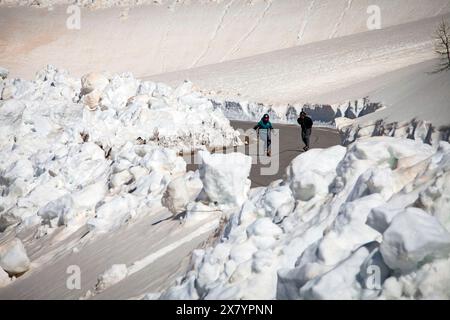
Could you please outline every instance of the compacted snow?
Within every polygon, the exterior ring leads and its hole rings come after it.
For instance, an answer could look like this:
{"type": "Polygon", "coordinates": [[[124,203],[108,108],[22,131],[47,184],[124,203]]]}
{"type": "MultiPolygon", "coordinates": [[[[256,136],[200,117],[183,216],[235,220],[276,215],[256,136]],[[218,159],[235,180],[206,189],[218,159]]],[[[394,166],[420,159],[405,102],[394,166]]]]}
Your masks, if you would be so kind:
{"type": "Polygon", "coordinates": [[[289,167],[284,181],[276,181],[270,187],[251,190],[246,201],[234,211],[219,241],[212,247],[194,252],[191,262],[191,270],[172,287],[162,294],[160,298],[221,299],[366,299],[430,298],[449,299],[450,285],[450,222],[448,213],[450,209],[450,144],[442,141],[437,149],[414,140],[386,137],[375,137],[356,142],[347,148],[338,146],[325,150],[313,150],[296,158],[289,167]]]}

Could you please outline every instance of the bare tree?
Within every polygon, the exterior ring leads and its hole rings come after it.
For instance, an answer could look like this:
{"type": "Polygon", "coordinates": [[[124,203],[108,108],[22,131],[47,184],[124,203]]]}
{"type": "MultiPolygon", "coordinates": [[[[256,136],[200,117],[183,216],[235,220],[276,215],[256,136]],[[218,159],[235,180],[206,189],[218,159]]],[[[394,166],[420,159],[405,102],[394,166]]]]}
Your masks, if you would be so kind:
{"type": "Polygon", "coordinates": [[[435,52],[441,57],[441,61],[438,66],[438,72],[446,70],[450,70],[450,24],[443,19],[435,33],[435,52]]]}

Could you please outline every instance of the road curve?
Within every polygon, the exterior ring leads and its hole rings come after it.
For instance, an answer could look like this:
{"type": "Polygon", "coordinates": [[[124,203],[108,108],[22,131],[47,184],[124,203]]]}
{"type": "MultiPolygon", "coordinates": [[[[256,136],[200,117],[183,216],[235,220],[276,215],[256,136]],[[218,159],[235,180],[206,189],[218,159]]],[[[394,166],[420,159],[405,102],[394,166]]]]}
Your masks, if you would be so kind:
{"type": "MultiPolygon", "coordinates": [[[[278,152],[274,152],[277,148],[273,147],[272,162],[278,159],[278,170],[273,174],[265,175],[261,174],[261,168],[271,166],[269,165],[262,165],[258,160],[258,163],[253,165],[251,170],[250,177],[252,183],[252,187],[267,186],[272,182],[282,178],[285,175],[286,169],[293,159],[300,155],[303,151],[304,144],[301,140],[301,136],[300,127],[297,125],[280,125],[274,124],[274,129],[279,130],[277,138],[276,134],[273,138],[273,144],[278,138],[279,144],[279,148],[278,152]]],[[[311,140],[311,148],[327,148],[341,143],[340,137],[337,130],[329,128],[319,128],[317,127],[313,129],[311,140]]],[[[247,130],[254,127],[255,123],[249,122],[231,121],[231,125],[236,129],[240,129],[247,130]]]]}
{"type": "MultiPolygon", "coordinates": [[[[299,125],[284,125],[274,124],[274,129],[278,130],[273,134],[272,141],[272,157],[269,158],[263,155],[258,156],[258,152],[255,146],[251,152],[247,146],[244,153],[253,157],[253,163],[250,175],[250,179],[252,182],[252,188],[264,186],[268,186],[272,182],[283,178],[287,168],[291,161],[302,153],[304,145],[301,141],[301,134],[299,125]],[[262,172],[262,168],[271,171],[268,173],[262,172]]],[[[332,128],[314,127],[311,139],[311,148],[327,148],[341,143],[340,137],[338,131],[332,128]]],[[[231,121],[231,125],[237,130],[247,132],[253,128],[257,124],[253,122],[237,121],[231,121]]],[[[199,167],[195,164],[188,164],[187,169],[194,171],[199,167]]],[[[239,150],[240,152],[244,152],[244,150],[239,150]]],[[[251,140],[251,144],[255,142],[251,140]]]]}

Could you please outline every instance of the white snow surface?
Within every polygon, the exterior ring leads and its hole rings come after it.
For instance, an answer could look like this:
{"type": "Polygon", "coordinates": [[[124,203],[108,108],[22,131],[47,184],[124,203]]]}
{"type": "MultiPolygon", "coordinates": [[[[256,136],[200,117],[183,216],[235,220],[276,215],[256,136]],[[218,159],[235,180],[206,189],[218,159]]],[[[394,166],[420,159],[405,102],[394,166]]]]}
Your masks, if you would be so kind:
{"type": "MultiPolygon", "coordinates": [[[[370,16],[367,12],[368,6],[375,4],[368,0],[343,0],[162,0],[0,0],[0,29],[2,49],[0,53],[0,65],[9,69],[14,76],[31,78],[34,71],[49,63],[63,67],[79,77],[90,71],[108,70],[117,73],[130,71],[138,77],[154,75],[224,62],[326,40],[335,39],[368,31],[367,21],[370,16]],[[81,24],[79,30],[66,28],[66,21],[72,14],[67,13],[68,4],[80,4],[81,10],[81,24]],[[149,4],[135,8],[139,4],[149,4]],[[25,6],[16,7],[17,3],[25,6]],[[32,8],[25,7],[31,4],[32,8]]],[[[382,14],[382,29],[432,17],[450,12],[450,3],[446,0],[376,0],[382,14]]],[[[308,64],[304,58],[290,55],[291,69],[280,65],[279,72],[287,76],[299,63],[308,64]]],[[[273,68],[265,64],[265,72],[260,73],[260,77],[273,73],[273,68]]],[[[333,44],[328,51],[335,51],[340,48],[333,44]]],[[[297,72],[298,78],[304,81],[304,75],[297,72]]],[[[239,88],[234,81],[227,86],[239,88]]],[[[235,78],[237,69],[231,70],[235,78]]],[[[242,76],[249,75],[246,69],[242,76]]],[[[210,75],[217,78],[220,73],[210,75]]],[[[421,32],[419,26],[415,33],[421,32]]],[[[250,100],[265,102],[259,99],[250,100]]]]}
{"type": "MultiPolygon", "coordinates": [[[[2,95],[0,102],[0,232],[17,225],[19,229],[40,225],[40,235],[45,235],[58,226],[78,227],[87,224],[92,231],[105,232],[116,229],[131,219],[150,213],[161,206],[161,198],[167,186],[174,178],[186,175],[186,162],[176,154],[181,150],[203,149],[207,147],[240,144],[237,133],[220,111],[214,111],[210,102],[191,90],[190,82],[173,89],[161,83],[142,82],[133,78],[130,74],[119,75],[89,74],[81,80],[72,78],[64,71],[49,66],[37,74],[36,80],[6,79],[1,81],[2,95]],[[95,99],[85,100],[94,93],[98,94],[95,99]]],[[[190,173],[184,177],[193,189],[190,199],[194,199],[202,187],[201,182],[190,173]]]]}
{"type": "Polygon", "coordinates": [[[449,298],[449,273],[450,201],[448,189],[450,185],[450,144],[442,142],[435,148],[415,140],[389,137],[375,137],[357,141],[346,148],[338,146],[325,150],[313,150],[296,158],[288,169],[285,180],[274,182],[270,187],[252,189],[248,198],[239,209],[234,211],[218,242],[207,249],[195,251],[191,259],[191,270],[161,295],[162,299],[408,299],[449,298]]]}
{"type": "MultiPolygon", "coordinates": [[[[105,254],[107,265],[88,263],[98,250],[83,252],[85,268],[96,270],[91,288],[102,271],[94,290],[99,294],[126,296],[117,284],[142,271],[170,253],[172,262],[182,255],[181,247],[215,231],[222,215],[227,221],[219,240],[207,248],[193,252],[190,270],[166,291],[148,293],[145,298],[174,299],[450,299],[450,153],[448,121],[448,73],[430,74],[434,65],[431,34],[442,18],[449,18],[450,4],[447,0],[379,1],[383,14],[383,30],[367,32],[366,10],[371,1],[326,0],[258,1],[155,1],[77,1],[81,6],[106,10],[82,10],[82,29],[77,31],[54,26],[67,18],[66,6],[73,1],[0,1],[0,64],[10,70],[0,67],[0,233],[0,287],[16,283],[23,296],[33,296],[26,284],[38,287],[41,273],[32,274],[34,265],[41,266],[63,253],[51,250],[30,263],[24,246],[13,234],[34,227],[37,239],[57,233],[56,242],[69,234],[83,227],[92,234],[125,232],[127,241],[133,234],[119,229],[131,220],[150,216],[166,207],[174,216],[186,212],[184,225],[166,237],[146,243],[155,251],[138,250],[126,259],[127,245],[120,246],[122,260],[111,266],[111,255],[105,254]],[[266,111],[288,123],[305,104],[323,120],[347,116],[336,121],[345,138],[346,147],[338,146],[325,150],[313,150],[296,158],[287,169],[284,181],[275,181],[268,187],[249,190],[250,159],[240,154],[222,156],[201,152],[204,163],[196,173],[186,173],[186,163],[176,153],[239,143],[238,136],[222,113],[209,100],[236,99],[237,117],[253,120],[266,111]],[[32,71],[50,61],[80,76],[93,69],[79,80],[50,65],[38,73],[34,81],[9,78],[18,75],[30,79],[32,71]],[[176,89],[158,82],[136,80],[130,73],[115,75],[97,71],[104,69],[119,73],[129,69],[140,77],[176,84],[189,79],[176,89]],[[364,113],[365,97],[384,106],[375,113],[350,121],[364,113]],[[113,6],[131,6],[149,4],[136,11],[113,6]],[[6,7],[33,4],[47,9],[6,7]],[[22,283],[13,276],[28,271],[22,283]],[[245,101],[260,101],[265,105],[245,101]]],[[[69,295],[62,286],[54,293],[69,295]]],[[[60,260],[54,265],[65,270],[60,260]]]]}
{"type": "Polygon", "coordinates": [[[4,276],[1,271],[5,271],[12,275],[17,275],[26,272],[30,267],[30,261],[27,255],[25,248],[20,239],[15,238],[0,246],[0,276],[1,276],[0,280],[4,283],[5,280],[3,280],[4,276]]]}
{"type": "Polygon", "coordinates": [[[203,182],[204,190],[210,201],[223,205],[232,205],[241,206],[243,202],[247,199],[248,193],[252,182],[248,179],[252,164],[252,157],[240,153],[224,154],[211,154],[206,151],[201,151],[199,155],[201,159],[200,172],[200,176],[203,182]]]}
{"type": "Polygon", "coordinates": [[[450,96],[450,78],[448,72],[434,73],[439,60],[434,59],[398,70],[359,84],[345,90],[350,99],[354,93],[363,90],[371,100],[376,101],[383,105],[383,108],[374,113],[353,120],[345,119],[336,119],[336,123],[343,136],[344,144],[350,143],[360,138],[383,135],[415,139],[436,145],[442,140],[449,141],[450,133],[450,110],[449,106],[450,96]]]}

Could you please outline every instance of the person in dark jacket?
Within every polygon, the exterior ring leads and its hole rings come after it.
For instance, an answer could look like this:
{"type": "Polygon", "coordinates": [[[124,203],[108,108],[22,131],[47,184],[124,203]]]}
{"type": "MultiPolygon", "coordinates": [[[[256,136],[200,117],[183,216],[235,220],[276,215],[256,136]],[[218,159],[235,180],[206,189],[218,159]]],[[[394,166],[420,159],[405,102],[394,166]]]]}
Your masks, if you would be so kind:
{"type": "Polygon", "coordinates": [[[303,110],[300,114],[300,116],[297,121],[301,128],[302,139],[306,146],[302,149],[307,152],[310,148],[310,137],[312,132],[313,122],[313,121],[303,110]]]}
{"type": "Polygon", "coordinates": [[[273,130],[273,127],[270,121],[270,118],[268,114],[265,114],[261,120],[254,128],[258,133],[259,134],[263,134],[262,139],[266,138],[266,146],[267,156],[271,157],[271,130],[273,130]]]}

